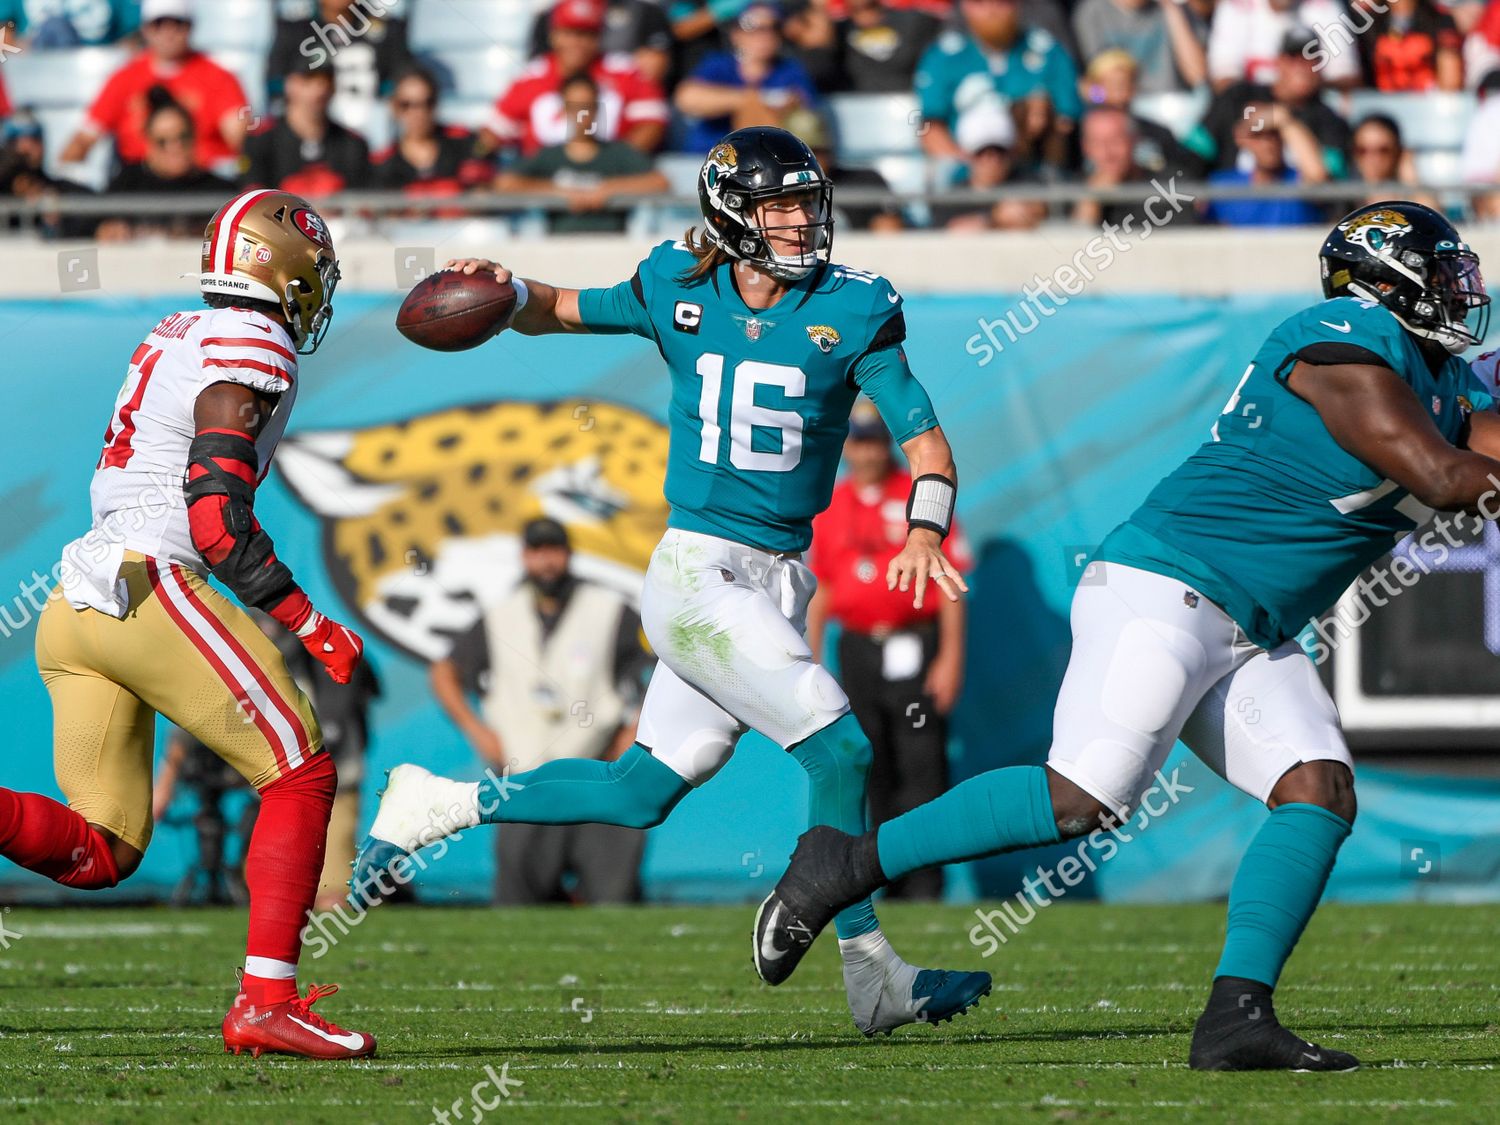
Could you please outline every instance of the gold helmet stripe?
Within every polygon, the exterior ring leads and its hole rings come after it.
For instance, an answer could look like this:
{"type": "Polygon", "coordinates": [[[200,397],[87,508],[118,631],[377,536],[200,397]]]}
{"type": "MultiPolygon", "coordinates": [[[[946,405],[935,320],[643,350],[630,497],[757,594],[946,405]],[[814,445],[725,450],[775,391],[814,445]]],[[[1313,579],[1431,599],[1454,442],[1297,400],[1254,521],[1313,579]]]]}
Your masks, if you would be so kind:
{"type": "Polygon", "coordinates": [[[221,263],[220,268],[224,274],[233,274],[235,245],[241,220],[257,200],[276,193],[273,189],[259,189],[245,193],[228,206],[216,231],[213,261],[221,263]]]}

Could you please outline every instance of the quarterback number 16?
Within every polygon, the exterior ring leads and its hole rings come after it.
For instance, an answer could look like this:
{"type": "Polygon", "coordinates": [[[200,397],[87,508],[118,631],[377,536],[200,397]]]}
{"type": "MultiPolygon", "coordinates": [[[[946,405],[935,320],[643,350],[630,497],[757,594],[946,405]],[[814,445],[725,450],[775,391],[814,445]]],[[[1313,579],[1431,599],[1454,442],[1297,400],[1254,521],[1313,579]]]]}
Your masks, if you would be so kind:
{"type": "MultiPolygon", "coordinates": [[[[806,392],[806,374],[798,367],[744,359],[732,370],[729,418],[729,463],[740,470],[786,472],[796,467],[801,457],[804,421],[797,412],[758,405],[755,401],[758,386],[778,387],[787,398],[801,398],[806,392]],[[778,432],[780,451],[766,452],[751,448],[755,427],[778,432]]],[[[707,352],[698,358],[695,371],[703,380],[698,406],[701,424],[700,461],[718,465],[722,430],[720,412],[725,356],[707,352]]]]}

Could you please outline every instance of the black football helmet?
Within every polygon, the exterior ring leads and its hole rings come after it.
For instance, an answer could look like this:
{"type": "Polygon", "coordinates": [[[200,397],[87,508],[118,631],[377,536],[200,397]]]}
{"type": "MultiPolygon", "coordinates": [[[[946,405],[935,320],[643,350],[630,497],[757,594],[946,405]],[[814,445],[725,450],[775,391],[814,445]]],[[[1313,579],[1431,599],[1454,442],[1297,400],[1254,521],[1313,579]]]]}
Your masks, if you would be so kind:
{"type": "Polygon", "coordinates": [[[1320,254],[1323,290],[1326,297],[1352,295],[1384,305],[1411,333],[1437,342],[1451,354],[1461,354],[1484,339],[1489,323],[1490,303],[1480,271],[1479,257],[1444,216],[1429,207],[1407,201],[1385,201],[1361,207],[1340,220],[1323,244],[1320,254]]]}
{"type": "Polygon", "coordinates": [[[776,127],[758,126],[732,131],[711,149],[699,174],[699,195],[707,239],[734,259],[751,262],[780,280],[797,281],[830,259],[833,226],[832,185],[808,145],[788,131],[776,127]],[[765,226],[756,221],[756,209],[768,199],[806,193],[813,217],[809,223],[765,226]],[[795,237],[799,249],[792,253],[777,252],[768,236],[773,233],[780,239],[795,237]]]}

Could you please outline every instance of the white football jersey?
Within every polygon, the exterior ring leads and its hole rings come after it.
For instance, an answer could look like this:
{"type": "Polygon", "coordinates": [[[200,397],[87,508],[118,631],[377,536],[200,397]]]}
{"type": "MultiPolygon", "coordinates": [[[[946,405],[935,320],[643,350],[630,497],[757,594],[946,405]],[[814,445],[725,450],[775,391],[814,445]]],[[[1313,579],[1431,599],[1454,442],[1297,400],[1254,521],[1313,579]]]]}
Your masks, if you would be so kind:
{"type": "Polygon", "coordinates": [[[294,343],[286,329],[263,315],[247,309],[199,309],[174,313],[162,320],[134,351],[113,409],[91,485],[92,525],[89,533],[65,547],[58,574],[67,600],[76,607],[92,607],[119,617],[127,604],[117,575],[124,551],[129,550],[206,573],[206,565],[192,542],[183,490],[190,446],[196,432],[194,413],[198,394],[215,382],[234,382],[280,398],[256,440],[260,476],[263,480],[294,404],[298,362],[294,343]]]}

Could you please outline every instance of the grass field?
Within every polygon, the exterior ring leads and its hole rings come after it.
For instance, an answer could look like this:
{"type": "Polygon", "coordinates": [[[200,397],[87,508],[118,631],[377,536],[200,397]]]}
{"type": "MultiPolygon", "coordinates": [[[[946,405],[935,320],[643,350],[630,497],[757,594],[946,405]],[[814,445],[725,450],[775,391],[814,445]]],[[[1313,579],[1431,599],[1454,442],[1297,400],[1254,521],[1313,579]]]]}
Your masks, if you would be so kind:
{"type": "Polygon", "coordinates": [[[1327,907],[1316,917],[1283,982],[1280,1013],[1298,1031],[1363,1056],[1365,1069],[1346,1075],[1203,1075],[1186,1070],[1188,1035],[1219,945],[1220,907],[1063,906],[1047,911],[987,962],[968,944],[969,909],[884,906],[886,930],[911,961],[990,969],[997,988],[978,1011],[940,1028],[907,1028],[887,1040],[865,1042],[848,1021],[832,942],[825,939],[793,980],[773,991],[754,979],[748,956],[749,907],[478,911],[383,907],[303,975],[344,986],[318,1010],[380,1036],[379,1058],[350,1065],[224,1055],[217,1027],[230,995],[244,917],[229,911],[15,909],[3,914],[6,949],[0,951],[0,1108],[8,1121],[301,1122],[428,1122],[458,1101],[452,1120],[787,1121],[855,1120],[1028,1121],[1120,1120],[1267,1121],[1500,1121],[1500,907],[1327,907]],[[492,1083],[478,1092],[487,1114],[470,1097],[490,1069],[509,1085],[502,1101],[492,1083]]]}

